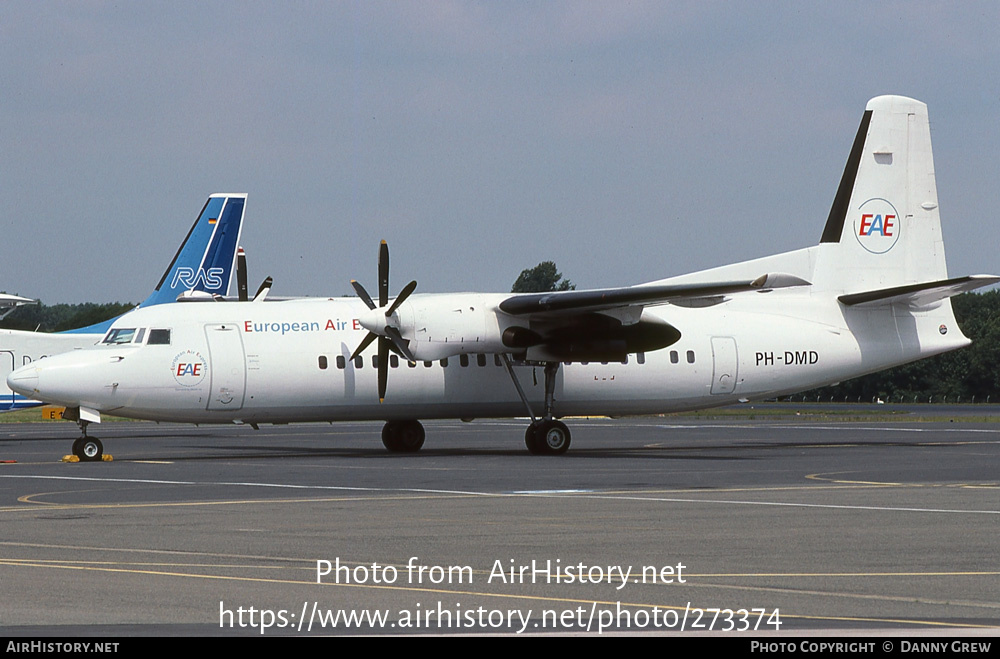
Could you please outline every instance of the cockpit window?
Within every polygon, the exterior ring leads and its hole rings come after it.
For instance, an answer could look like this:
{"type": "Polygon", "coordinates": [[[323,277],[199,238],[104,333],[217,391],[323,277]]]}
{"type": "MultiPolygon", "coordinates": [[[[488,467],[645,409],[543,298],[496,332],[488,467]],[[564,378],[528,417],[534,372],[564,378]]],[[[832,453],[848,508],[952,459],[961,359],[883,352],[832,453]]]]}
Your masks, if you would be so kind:
{"type": "Polygon", "coordinates": [[[131,343],[136,332],[136,328],[114,328],[109,331],[103,342],[105,344],[118,345],[131,343]]]}
{"type": "Polygon", "coordinates": [[[148,345],[168,345],[171,343],[170,330],[168,329],[151,329],[149,333],[148,345]]]}

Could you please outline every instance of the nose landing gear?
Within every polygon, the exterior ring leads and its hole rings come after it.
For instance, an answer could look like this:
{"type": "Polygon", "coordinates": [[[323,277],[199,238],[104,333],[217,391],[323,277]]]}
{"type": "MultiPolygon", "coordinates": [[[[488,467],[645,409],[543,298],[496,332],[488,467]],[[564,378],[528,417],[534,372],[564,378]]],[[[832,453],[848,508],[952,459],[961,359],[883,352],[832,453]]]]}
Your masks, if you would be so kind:
{"type": "Polygon", "coordinates": [[[95,437],[89,437],[87,434],[88,421],[81,420],[77,422],[82,432],[82,436],[75,440],[72,446],[72,452],[81,462],[102,461],[103,457],[103,446],[100,440],[95,437]]]}

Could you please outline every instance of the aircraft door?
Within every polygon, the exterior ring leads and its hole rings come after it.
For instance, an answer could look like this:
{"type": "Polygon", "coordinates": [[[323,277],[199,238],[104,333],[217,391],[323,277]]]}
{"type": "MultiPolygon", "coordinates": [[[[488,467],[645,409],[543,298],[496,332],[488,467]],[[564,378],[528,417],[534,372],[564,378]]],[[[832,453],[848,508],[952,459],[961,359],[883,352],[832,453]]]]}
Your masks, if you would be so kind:
{"type": "Polygon", "coordinates": [[[237,410],[242,408],[246,389],[246,363],[242,339],[237,325],[232,323],[206,325],[205,330],[209,351],[209,373],[211,384],[207,410],[237,410]]]}
{"type": "Polygon", "coordinates": [[[12,352],[6,351],[0,351],[0,386],[0,409],[8,409],[13,406],[14,393],[8,390],[6,384],[6,378],[14,369],[14,356],[12,352]]]}
{"type": "Polygon", "coordinates": [[[711,387],[711,394],[730,394],[734,392],[737,382],[738,368],[737,347],[734,337],[712,337],[713,369],[713,377],[711,387]]]}

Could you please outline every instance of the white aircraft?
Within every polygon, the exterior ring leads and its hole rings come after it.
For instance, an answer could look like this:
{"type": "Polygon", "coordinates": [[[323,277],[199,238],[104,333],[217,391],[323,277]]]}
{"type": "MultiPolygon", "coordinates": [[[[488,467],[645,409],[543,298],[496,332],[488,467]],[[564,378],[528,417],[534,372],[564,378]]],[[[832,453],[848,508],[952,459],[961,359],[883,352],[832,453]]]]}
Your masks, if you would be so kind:
{"type": "Polygon", "coordinates": [[[0,321],[20,306],[38,304],[38,300],[35,300],[14,295],[0,293],[0,321]]]}
{"type": "MultiPolygon", "coordinates": [[[[230,287],[245,208],[246,194],[213,194],[209,198],[154,290],[138,307],[143,308],[176,301],[178,296],[225,295],[230,287]]],[[[16,368],[49,356],[93,346],[102,340],[113,323],[114,319],[95,325],[59,333],[34,332],[0,329],[0,383],[16,368]]],[[[42,405],[40,401],[14,393],[5,386],[0,386],[0,413],[42,405]]],[[[17,298],[12,304],[36,303],[26,298],[17,298]]]]}
{"type": "Polygon", "coordinates": [[[389,295],[387,247],[380,248],[377,304],[359,283],[353,282],[359,297],[172,305],[137,310],[117,319],[100,346],[59,356],[16,370],[6,380],[15,391],[67,407],[82,429],[73,451],[84,460],[100,459],[104,448],[86,429],[104,413],[142,419],[199,423],[270,423],[383,419],[382,441],[390,451],[415,452],[425,441],[421,418],[532,417],[524,439],[531,454],[562,454],[570,445],[570,430],[556,415],[630,415],[699,409],[798,392],[969,345],[956,323],[948,297],[999,281],[999,276],[947,278],[926,106],[912,99],[886,95],[869,101],[818,246],[626,288],[529,294],[413,294],[417,284],[410,281],[393,301],[389,295]]]}

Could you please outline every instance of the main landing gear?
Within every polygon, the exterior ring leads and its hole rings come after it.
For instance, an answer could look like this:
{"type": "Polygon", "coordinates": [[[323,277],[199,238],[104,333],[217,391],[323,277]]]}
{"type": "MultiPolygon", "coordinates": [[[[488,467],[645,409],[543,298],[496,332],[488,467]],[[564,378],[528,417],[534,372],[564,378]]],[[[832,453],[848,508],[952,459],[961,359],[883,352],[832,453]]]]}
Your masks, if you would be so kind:
{"type": "Polygon", "coordinates": [[[87,436],[87,427],[90,422],[82,420],[78,422],[82,434],[79,438],[75,440],[72,446],[72,453],[82,462],[101,461],[103,458],[103,445],[99,439],[87,436]]]}
{"type": "Polygon", "coordinates": [[[571,442],[571,434],[567,426],[553,417],[555,379],[560,362],[545,362],[544,370],[545,384],[545,407],[542,419],[536,418],[520,384],[514,373],[508,354],[501,354],[503,361],[522,401],[525,405],[532,420],[525,433],[525,445],[531,455],[561,455],[569,449],[571,442]]]}
{"type": "Polygon", "coordinates": [[[421,423],[417,420],[393,420],[385,423],[382,430],[382,441],[384,445],[390,452],[405,453],[415,453],[423,446],[425,438],[425,432],[421,423]]]}

